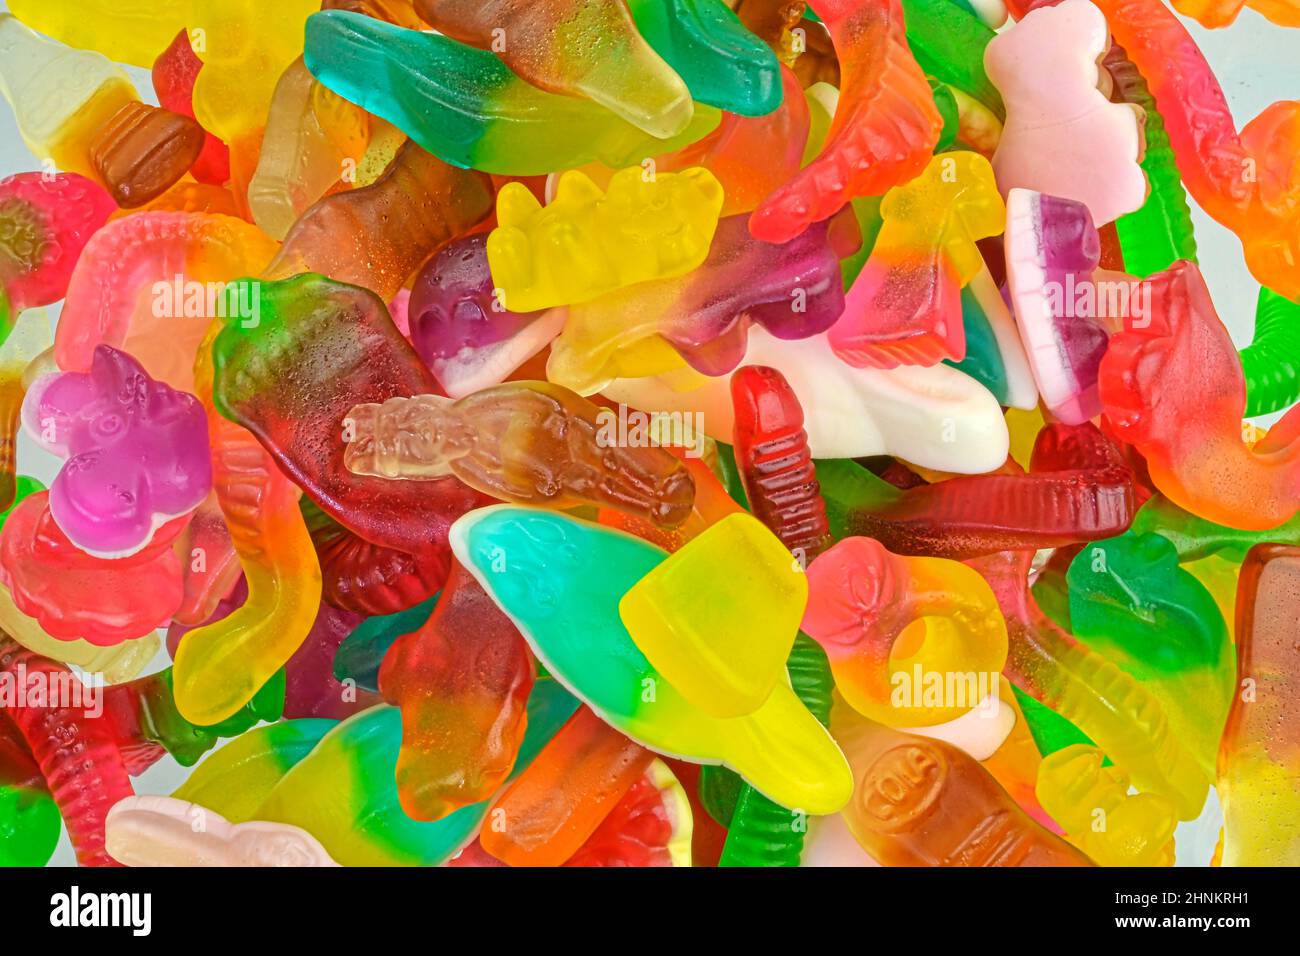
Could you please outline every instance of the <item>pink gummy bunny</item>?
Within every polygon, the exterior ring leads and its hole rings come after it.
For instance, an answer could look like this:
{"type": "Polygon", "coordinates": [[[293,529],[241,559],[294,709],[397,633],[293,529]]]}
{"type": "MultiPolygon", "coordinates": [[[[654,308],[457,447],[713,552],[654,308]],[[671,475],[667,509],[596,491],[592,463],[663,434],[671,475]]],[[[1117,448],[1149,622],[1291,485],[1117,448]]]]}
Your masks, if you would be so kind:
{"type": "Polygon", "coordinates": [[[1109,32],[1105,16],[1090,0],[1065,0],[1057,6],[1037,8],[1009,30],[995,36],[985,50],[985,65],[990,78],[1003,94],[1008,116],[993,162],[999,188],[1005,197],[1012,188],[1024,188],[1085,203],[1098,227],[1142,206],[1149,187],[1140,165],[1144,112],[1137,106],[1112,103],[1099,87],[1101,76],[1099,61],[1109,47],[1109,32]]]}
{"type": "Polygon", "coordinates": [[[133,357],[103,344],[94,350],[90,373],[64,372],[43,377],[27,393],[22,412],[24,428],[44,449],[67,458],[50,489],[50,511],[56,523],[74,545],[94,556],[113,558],[129,556],[144,548],[160,526],[197,508],[210,491],[212,480],[205,414],[197,398],[150,378],[133,357]]]}

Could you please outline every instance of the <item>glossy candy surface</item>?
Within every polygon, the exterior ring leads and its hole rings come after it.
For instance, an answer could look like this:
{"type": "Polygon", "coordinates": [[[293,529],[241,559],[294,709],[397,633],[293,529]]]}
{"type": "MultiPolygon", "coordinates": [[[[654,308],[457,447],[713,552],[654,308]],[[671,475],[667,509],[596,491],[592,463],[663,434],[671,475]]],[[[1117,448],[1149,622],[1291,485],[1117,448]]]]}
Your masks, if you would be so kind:
{"type": "MultiPolygon", "coordinates": [[[[1283,98],[1238,131],[1226,97],[1268,53],[1251,26],[1234,26],[1220,79],[1177,15],[1224,27],[1247,5],[1279,27],[1300,26],[1293,1],[1131,0],[246,0],[10,0],[0,19],[0,84],[28,170],[0,177],[0,865],[415,867],[1179,866],[1300,864],[1295,617],[1300,586],[1300,231],[1300,105],[1283,98]],[[1236,256],[1195,238],[1190,200],[1241,239],[1256,324],[1211,298],[1236,256]]],[[[260,904],[279,905],[288,932],[404,927],[412,913],[341,893],[307,911],[239,876],[214,897],[165,914],[201,927],[206,910],[237,926],[260,904]]],[[[490,934],[517,922],[539,939],[585,925],[592,899],[572,893],[540,924],[512,897],[465,883],[497,920],[477,923],[435,891],[415,916],[490,934]]],[[[1034,950],[1070,925],[1070,905],[1042,908],[1058,931],[1035,936],[1028,899],[1010,895],[976,927],[980,937],[1034,950]]],[[[767,911],[752,893],[739,921],[824,930],[833,912],[813,899],[767,911]]],[[[664,915],[634,891],[617,911],[635,938],[664,915]]],[[[896,923],[889,882],[870,910],[896,923]]],[[[531,876],[446,874],[458,882],[531,876]]]]}

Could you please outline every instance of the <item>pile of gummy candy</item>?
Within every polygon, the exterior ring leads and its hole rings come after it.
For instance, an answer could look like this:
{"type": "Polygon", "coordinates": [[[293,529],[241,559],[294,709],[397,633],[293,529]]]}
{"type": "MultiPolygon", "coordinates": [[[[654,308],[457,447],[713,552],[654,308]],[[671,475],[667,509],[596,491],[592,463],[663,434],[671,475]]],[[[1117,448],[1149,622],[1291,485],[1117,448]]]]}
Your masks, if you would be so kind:
{"type": "MultiPolygon", "coordinates": [[[[45,864],[65,830],[82,865],[859,866],[1171,865],[1178,823],[1199,819],[1213,786],[1223,809],[1220,864],[1300,864],[1300,516],[1300,411],[1263,433],[1244,419],[1286,409],[1300,397],[1300,101],[1276,102],[1238,132],[1214,73],[1163,0],[1061,0],[917,0],[218,0],[12,0],[0,20],[0,88],[40,169],[0,181],[0,862],[45,864]],[[1188,196],[1236,236],[1260,289],[1253,344],[1235,349],[1198,268],[1188,196]],[[138,795],[132,781],[166,755],[193,771],[172,795],[138,795]],[[16,467],[18,430],[63,464],[48,488],[16,467]],[[159,106],[144,104],[121,64],[150,69],[159,106]],[[172,665],[148,675],[163,632],[172,665]]],[[[1177,10],[1213,28],[1232,23],[1242,0],[1173,0],[1177,10]]],[[[1278,25],[1300,26],[1297,0],[1244,0],[1278,25]]]]}

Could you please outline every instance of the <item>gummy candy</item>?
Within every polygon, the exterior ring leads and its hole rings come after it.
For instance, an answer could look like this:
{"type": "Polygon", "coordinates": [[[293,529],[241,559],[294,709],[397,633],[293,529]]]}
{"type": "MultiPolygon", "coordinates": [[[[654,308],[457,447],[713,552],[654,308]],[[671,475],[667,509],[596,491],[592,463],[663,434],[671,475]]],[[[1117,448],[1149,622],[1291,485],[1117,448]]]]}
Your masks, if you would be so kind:
{"type": "Polygon", "coordinates": [[[720,222],[707,258],[698,268],[679,278],[647,282],[567,308],[563,332],[554,340],[547,366],[547,378],[584,394],[605,390],[612,378],[636,378],[659,371],[657,360],[667,354],[667,371],[685,364],[708,376],[723,375],[736,367],[745,355],[751,325],[759,325],[778,339],[803,339],[823,332],[839,319],[845,306],[837,261],[825,224],[815,224],[782,246],[754,239],[747,230],[744,216],[732,216],[720,222]],[[647,351],[657,359],[646,365],[647,351]],[[673,348],[663,350],[660,339],[673,348]]]}
{"type": "Polygon", "coordinates": [[[51,515],[49,491],[32,494],[18,504],[5,523],[0,539],[0,582],[9,588],[18,610],[36,619],[48,634],[61,639],[84,638],[95,645],[108,646],[141,636],[166,623],[180,604],[182,593],[179,563],[170,546],[186,520],[178,517],[156,529],[146,545],[129,556],[110,559],[87,554],[70,540],[51,515]]]}
{"type": "Polygon", "coordinates": [[[564,310],[519,313],[506,308],[492,278],[486,252],[487,234],[475,233],[444,245],[416,274],[408,305],[410,341],[448,396],[458,399],[484,388],[501,383],[509,374],[548,345],[564,326],[564,310]]]}
{"type": "Polygon", "coordinates": [[[769,698],[755,712],[736,718],[718,718],[697,708],[644,658],[618,617],[617,604],[623,593],[663,560],[663,552],[631,537],[548,512],[499,506],[470,512],[453,526],[452,545],[457,557],[512,618],[549,672],[562,680],[603,718],[651,750],[662,750],[705,763],[725,762],[775,801],[813,813],[834,813],[848,800],[852,782],[841,754],[787,685],[778,682],[769,698]],[[599,576],[589,573],[597,565],[604,570],[599,576]],[[604,648],[599,656],[590,652],[595,645],[604,648]]]}
{"type": "MultiPolygon", "coordinates": [[[[981,473],[1004,463],[1008,446],[1006,424],[996,400],[985,388],[957,370],[944,365],[890,369],[854,369],[835,357],[824,335],[789,341],[781,341],[757,326],[750,330],[748,347],[739,365],[768,365],[782,370],[807,410],[805,426],[812,455],[817,459],[893,454],[918,464],[961,473],[981,473]]],[[[618,379],[600,391],[608,398],[635,408],[649,408],[668,413],[700,413],[705,433],[726,441],[735,426],[730,393],[726,378],[708,378],[682,391],[660,377],[618,379]]]]}
{"type": "Polygon", "coordinates": [[[638,30],[656,52],[682,77],[694,98],[738,116],[764,116],[778,108],[783,96],[777,74],[779,63],[772,50],[746,29],[724,0],[627,0],[627,7],[638,30]]]}
{"type": "Polygon", "coordinates": [[[1115,766],[1103,766],[1104,755],[1100,750],[1082,745],[1073,745],[1055,752],[1044,759],[1038,773],[1036,792],[1044,807],[1067,830],[1067,838],[1101,866],[1169,866],[1173,864],[1176,817],[1168,801],[1154,794],[1129,794],[1129,779],[1115,766]]]}
{"type": "Polygon", "coordinates": [[[907,46],[901,0],[818,0],[816,6],[833,39],[840,61],[842,94],[825,145],[815,160],[763,202],[751,218],[750,228],[756,238],[771,242],[786,242],[813,223],[829,217],[854,196],[876,195],[919,174],[928,160],[943,126],[924,77],[907,46]]]}
{"type": "Polygon", "coordinates": [[[492,191],[484,174],[454,169],[409,142],[403,145],[378,180],[362,188],[321,198],[294,222],[278,255],[265,270],[265,279],[285,280],[308,272],[369,289],[385,300],[390,300],[415,269],[441,244],[489,215],[492,191]],[[353,255],[359,246],[368,249],[363,259],[353,255]]]}
{"type": "Polygon", "coordinates": [[[176,706],[187,719],[200,724],[217,723],[239,710],[296,651],[306,638],[320,603],[321,579],[319,566],[297,502],[298,492],[248,431],[217,413],[213,397],[212,344],[220,325],[214,321],[196,356],[195,373],[208,422],[214,488],[242,567],[249,595],[242,606],[224,618],[188,633],[175,659],[176,706]]]}
{"type": "Polygon", "coordinates": [[[922,685],[900,694],[914,674],[923,680],[926,675],[986,675],[1000,673],[1007,657],[1007,632],[992,592],[979,574],[960,563],[941,558],[904,558],[889,553],[871,538],[847,537],[811,563],[808,569],[810,608],[803,619],[803,629],[826,650],[840,695],[857,711],[877,722],[893,726],[914,727],[946,722],[977,706],[988,690],[964,689],[943,707],[924,703],[929,691],[922,685]]]}
{"type": "Polygon", "coordinates": [[[550,0],[526,2],[519,0],[416,0],[415,7],[420,16],[444,35],[482,49],[498,52],[503,63],[515,74],[533,86],[552,93],[589,98],[652,136],[666,138],[681,132],[693,114],[691,95],[683,81],[642,37],[624,4],[605,0],[550,0]]]}
{"type": "Polygon", "coordinates": [[[232,216],[195,212],[152,211],[117,220],[96,232],[76,265],[55,335],[55,357],[62,370],[89,372],[96,347],[102,344],[127,352],[154,378],[182,391],[195,392],[194,355],[207,332],[212,317],[232,305],[237,315],[252,314],[253,299],[226,299],[223,286],[232,279],[262,270],[276,250],[274,245],[258,228],[232,216]]]}
{"type": "Polygon", "coordinates": [[[330,10],[313,15],[307,20],[305,63],[318,80],[339,95],[397,126],[423,148],[453,165],[508,175],[529,175],[580,166],[594,159],[619,168],[642,161],[650,150],[667,152],[700,139],[719,124],[719,111],[696,103],[689,125],[671,138],[657,140],[599,105],[586,100],[549,93],[523,82],[492,52],[476,50],[439,35],[408,30],[353,13],[330,10]]]}
{"type": "MultiPolygon", "coordinates": [[[[1238,132],[1217,78],[1176,16],[1154,0],[406,0],[79,0],[13,0],[0,18],[0,85],[34,170],[0,179],[0,862],[137,866],[715,867],[1162,866],[1204,863],[1223,814],[1212,866],[1297,862],[1290,704],[1300,496],[1292,446],[1297,445],[1297,103],[1278,101],[1238,132]],[[1220,319],[1199,268],[1189,197],[1239,237],[1259,295],[1251,341],[1220,319]],[[1243,418],[1280,413],[1270,430],[1243,418]]],[[[1174,0],[1179,14],[1224,27],[1247,5],[1279,26],[1300,25],[1293,0],[1174,0]]]]}
{"type": "Polygon", "coordinates": [[[269,111],[256,170],[248,186],[248,206],[255,222],[272,238],[282,241],[300,215],[337,183],[363,156],[369,140],[368,114],[320,85],[309,73],[300,58],[289,65],[280,78],[269,111]]]}
{"type": "Polygon", "coordinates": [[[1141,208],[1147,194],[1147,180],[1140,166],[1142,111],[1138,105],[1112,103],[1098,86],[1101,59],[1109,44],[1106,16],[1089,0],[1065,0],[1057,5],[1034,10],[1013,27],[991,40],[984,55],[991,79],[999,87],[1007,108],[1007,119],[993,159],[998,184],[1005,195],[1012,188],[1023,188],[1085,203],[1098,226],[1141,208]]]}
{"type": "Polygon", "coordinates": [[[115,207],[106,192],[91,181],[74,173],[46,174],[22,173],[0,180],[0,344],[8,337],[23,309],[49,304],[65,296],[79,256],[92,235],[103,225],[115,207]]]}
{"type": "Polygon", "coordinates": [[[832,713],[832,726],[852,764],[858,789],[843,816],[851,833],[872,857],[893,866],[1088,866],[1092,861],[1032,820],[973,758],[950,743],[908,735],[869,721],[840,704],[832,713]]]}
{"type": "Polygon", "coordinates": [[[1242,241],[1247,266],[1260,283],[1289,298],[1300,298],[1300,285],[1295,278],[1298,205],[1295,198],[1294,159],[1297,130],[1295,102],[1275,102],[1238,132],[1220,86],[1194,41],[1174,14],[1156,0],[1098,0],[1116,41],[1121,45],[1146,80],[1158,108],[1187,191],[1210,216],[1235,232],[1242,241]]]}
{"type": "MultiPolygon", "coordinates": [[[[104,826],[107,813],[115,802],[134,793],[116,738],[103,714],[92,718],[89,710],[30,700],[24,706],[6,707],[2,713],[12,720],[29,747],[61,813],[81,866],[110,866],[115,864],[104,847],[104,826]]],[[[41,658],[0,636],[0,672],[11,677],[21,668],[24,674],[64,674],[79,686],[81,681],[60,664],[41,658]]]]}
{"type": "Polygon", "coordinates": [[[50,488],[50,515],[70,541],[88,554],[104,557],[126,557],[144,548],[159,527],[196,509],[212,488],[205,416],[197,399],[150,378],[132,357],[105,345],[95,349],[89,373],[67,372],[43,378],[28,392],[23,411],[24,428],[44,448],[67,459],[50,488]]]}
{"type": "Polygon", "coordinates": [[[136,207],[160,194],[184,175],[198,157],[204,143],[204,131],[192,118],[141,103],[125,72],[98,53],[71,49],[38,36],[9,14],[0,14],[0,91],[14,109],[22,137],[34,154],[47,158],[66,170],[101,181],[119,206],[136,207]]]}
{"type": "Polygon", "coordinates": [[[708,252],[723,199],[723,189],[711,172],[700,167],[646,177],[640,167],[629,167],[613,175],[604,193],[581,172],[569,171],[559,177],[554,198],[543,208],[523,184],[509,183],[497,196],[497,226],[488,238],[486,249],[492,275],[506,305],[523,312],[582,302],[636,283],[682,275],[700,266],[708,252]]]}
{"type": "Polygon", "coordinates": [[[1260,544],[1251,550],[1243,563],[1238,583],[1236,640],[1238,681],[1219,751],[1217,784],[1224,808],[1223,863],[1230,866],[1294,866],[1298,847],[1294,839],[1296,790],[1290,714],[1297,675],[1293,641],[1289,636],[1294,617],[1299,551],[1292,545],[1260,544]]]}
{"type": "Polygon", "coordinates": [[[125,866],[337,866],[311,834],[299,828],[282,824],[255,822],[232,824],[219,814],[199,805],[161,796],[133,796],[122,799],[111,808],[106,819],[106,850],[113,859],[125,866]]]}
{"type": "Polygon", "coordinates": [[[1032,474],[1025,475],[1013,464],[1000,473],[961,477],[899,489],[849,461],[819,461],[819,476],[828,507],[831,531],[836,537],[863,535],[874,538],[895,553],[966,559],[1018,546],[1059,547],[1077,541],[1104,538],[1124,531],[1133,519],[1136,504],[1132,473],[1095,425],[1076,426],[1054,425],[1039,432],[1032,474]],[[1048,467],[1041,457],[1061,448],[1071,453],[1065,466],[1048,467]]]}
{"type": "Polygon", "coordinates": [[[543,382],[513,382],[475,393],[454,403],[433,394],[353,406],[342,425],[351,434],[343,462],[353,474],[433,480],[453,474],[470,487],[503,500],[526,504],[601,503],[672,528],[685,520],[694,494],[690,476],[668,452],[657,448],[621,448],[609,436],[608,419],[593,405],[559,386],[543,382]]]}
{"type": "Polygon", "coordinates": [[[850,365],[892,368],[901,364],[931,365],[942,359],[963,359],[966,350],[959,292],[984,266],[975,241],[1001,233],[1007,218],[988,161],[974,153],[954,152],[937,155],[918,177],[887,192],[879,210],[884,220],[870,256],[846,297],[844,315],[831,329],[828,338],[835,354],[850,365]]]}
{"type": "Polygon", "coordinates": [[[523,638],[474,578],[455,562],[433,613],[418,630],[398,637],[385,654],[377,679],[384,698],[402,709],[403,741],[396,768],[396,783],[403,808],[413,820],[434,820],[491,796],[504,781],[514,763],[526,726],[525,706],[533,684],[533,665],[523,638]]]}
{"type": "Polygon", "coordinates": [[[801,566],[790,558],[788,548],[755,518],[735,513],[722,519],[664,560],[629,589],[619,602],[619,615],[631,638],[653,667],[691,703],[715,717],[734,718],[755,712],[772,695],[792,646],[807,599],[808,585],[801,566]],[[711,581],[710,588],[700,589],[701,581],[711,581]]]}
{"type": "Polygon", "coordinates": [[[1251,449],[1243,443],[1240,423],[1245,409],[1246,391],[1239,360],[1214,307],[1200,271],[1193,263],[1181,262],[1141,283],[1141,290],[1149,299],[1149,314],[1129,321],[1112,340],[1100,367],[1099,384],[1105,415],[1121,439],[1133,445],[1145,457],[1153,484],[1175,503],[1211,521],[1249,530],[1265,530],[1285,523],[1300,507],[1293,461],[1297,413],[1291,412],[1251,449]]]}

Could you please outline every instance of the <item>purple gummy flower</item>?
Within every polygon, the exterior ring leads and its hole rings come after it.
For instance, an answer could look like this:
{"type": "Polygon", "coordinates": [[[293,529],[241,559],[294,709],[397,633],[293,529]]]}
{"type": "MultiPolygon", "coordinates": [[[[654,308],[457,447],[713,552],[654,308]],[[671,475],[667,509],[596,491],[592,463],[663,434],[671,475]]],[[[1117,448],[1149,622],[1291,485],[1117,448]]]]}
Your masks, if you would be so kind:
{"type": "Polygon", "coordinates": [[[141,551],[160,526],[197,508],[211,489],[212,479],[205,411],[195,397],[151,378],[130,355],[102,344],[94,350],[90,373],[64,372],[45,376],[28,392],[22,410],[23,426],[42,448],[67,459],[50,488],[50,513],[61,530],[82,550],[101,557],[123,557],[141,551]]]}

